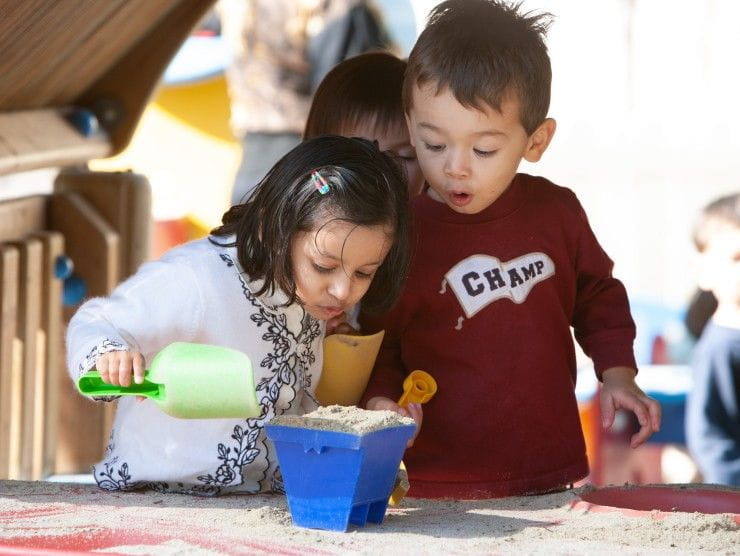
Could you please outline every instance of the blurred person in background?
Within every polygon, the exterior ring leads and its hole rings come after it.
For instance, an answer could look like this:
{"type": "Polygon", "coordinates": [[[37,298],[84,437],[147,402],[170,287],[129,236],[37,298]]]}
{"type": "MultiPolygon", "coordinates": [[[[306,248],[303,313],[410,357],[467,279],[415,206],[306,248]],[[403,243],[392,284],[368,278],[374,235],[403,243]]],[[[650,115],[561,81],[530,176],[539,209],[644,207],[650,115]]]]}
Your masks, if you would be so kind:
{"type": "Polygon", "coordinates": [[[700,256],[700,276],[699,285],[703,290],[711,291],[717,301],[717,307],[702,333],[693,355],[693,387],[687,395],[686,422],[687,445],[702,473],[705,482],[710,483],[740,486],[740,192],[716,199],[704,209],[695,228],[694,241],[700,256]]]}
{"type": "Polygon", "coordinates": [[[364,51],[390,46],[376,10],[365,0],[221,0],[217,6],[223,36],[233,53],[227,75],[231,105],[231,124],[235,135],[242,143],[243,154],[232,192],[232,205],[241,202],[276,161],[300,142],[314,89],[335,63],[364,51]]]}

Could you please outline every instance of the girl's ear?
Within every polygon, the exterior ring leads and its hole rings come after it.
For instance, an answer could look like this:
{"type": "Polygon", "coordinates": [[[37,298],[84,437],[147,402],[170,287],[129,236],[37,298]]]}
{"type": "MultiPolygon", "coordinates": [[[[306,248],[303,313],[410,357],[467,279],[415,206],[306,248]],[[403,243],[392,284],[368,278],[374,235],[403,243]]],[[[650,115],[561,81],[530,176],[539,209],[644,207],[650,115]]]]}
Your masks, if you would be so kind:
{"type": "Polygon", "coordinates": [[[530,136],[523,157],[529,162],[538,162],[549,145],[554,135],[556,128],[556,121],[551,118],[546,118],[530,136]]]}

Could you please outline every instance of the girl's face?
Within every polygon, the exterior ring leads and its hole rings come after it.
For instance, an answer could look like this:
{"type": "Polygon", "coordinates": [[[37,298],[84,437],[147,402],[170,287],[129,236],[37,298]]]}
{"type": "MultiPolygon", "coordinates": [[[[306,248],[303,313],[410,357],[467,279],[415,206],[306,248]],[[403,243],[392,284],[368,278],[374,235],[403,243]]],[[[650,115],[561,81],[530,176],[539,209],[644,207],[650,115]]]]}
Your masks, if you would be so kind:
{"type": "Polygon", "coordinates": [[[400,159],[403,164],[408,182],[409,194],[412,197],[420,193],[424,184],[424,178],[417,160],[415,149],[410,142],[408,129],[404,121],[397,126],[383,133],[377,130],[373,122],[367,121],[359,124],[341,134],[348,137],[358,137],[378,142],[379,149],[400,159]]]}
{"type": "Polygon", "coordinates": [[[291,246],[291,257],[296,286],[296,294],[308,313],[317,319],[327,320],[337,316],[359,302],[368,289],[376,272],[387,255],[392,243],[392,230],[388,225],[360,226],[332,217],[325,217],[312,231],[295,233],[291,246]]]}

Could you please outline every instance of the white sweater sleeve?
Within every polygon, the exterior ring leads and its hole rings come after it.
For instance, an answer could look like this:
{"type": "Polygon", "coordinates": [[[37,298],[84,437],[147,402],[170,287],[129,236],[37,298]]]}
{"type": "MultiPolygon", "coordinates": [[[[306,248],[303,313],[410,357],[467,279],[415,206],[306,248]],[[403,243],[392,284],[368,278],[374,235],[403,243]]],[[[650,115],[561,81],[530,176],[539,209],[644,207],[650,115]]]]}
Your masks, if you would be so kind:
{"type": "Polygon", "coordinates": [[[204,303],[201,287],[192,268],[180,259],[170,260],[165,259],[144,264],[137,273],[118,286],[109,298],[92,298],[83,304],[71,320],[67,331],[66,342],[68,372],[75,382],[83,373],[93,368],[99,356],[103,353],[116,350],[132,350],[141,352],[148,364],[156,353],[174,341],[190,341],[197,333],[201,325],[204,303]]]}

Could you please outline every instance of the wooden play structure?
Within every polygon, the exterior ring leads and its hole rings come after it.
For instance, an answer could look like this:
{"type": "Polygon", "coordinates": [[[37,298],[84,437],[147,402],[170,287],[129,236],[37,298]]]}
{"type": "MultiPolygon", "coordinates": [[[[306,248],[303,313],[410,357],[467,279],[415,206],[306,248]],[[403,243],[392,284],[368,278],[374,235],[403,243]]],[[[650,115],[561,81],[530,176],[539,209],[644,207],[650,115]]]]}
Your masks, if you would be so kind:
{"type": "Polygon", "coordinates": [[[63,337],[65,324],[80,302],[67,294],[58,266],[62,255],[72,260],[74,277],[85,286],[85,297],[108,294],[116,284],[133,272],[149,256],[151,192],[146,177],[128,172],[91,172],[87,167],[88,160],[116,155],[125,148],[166,67],[192,29],[212,5],[210,0],[108,0],[104,2],[57,2],[53,0],[27,0],[23,2],[3,2],[0,8],[0,151],[0,459],[0,479],[38,479],[48,475],[87,472],[91,463],[99,459],[107,441],[113,404],[93,404],[75,393],[65,371],[63,337]],[[37,169],[53,169],[51,183],[35,184],[47,188],[43,194],[28,194],[14,186],[10,195],[3,191],[15,178],[37,169]]]}

